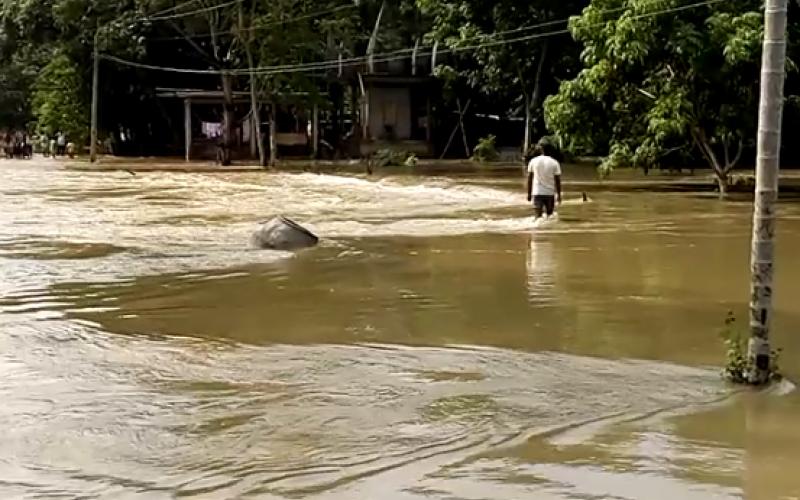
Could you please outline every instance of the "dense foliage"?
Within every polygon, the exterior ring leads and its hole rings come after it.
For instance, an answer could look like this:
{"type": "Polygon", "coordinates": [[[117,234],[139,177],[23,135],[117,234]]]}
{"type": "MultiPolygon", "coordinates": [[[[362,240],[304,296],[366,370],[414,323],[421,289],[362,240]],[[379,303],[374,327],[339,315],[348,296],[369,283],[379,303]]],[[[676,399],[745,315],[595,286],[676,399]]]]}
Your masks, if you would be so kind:
{"type": "MultiPolygon", "coordinates": [[[[84,141],[95,35],[102,53],[146,65],[213,70],[219,74],[192,74],[147,70],[104,60],[101,66],[101,137],[123,134],[134,139],[138,152],[159,153],[164,142],[179,142],[180,125],[172,122],[165,102],[154,97],[156,87],[221,89],[230,97],[236,91],[252,91],[264,102],[289,102],[299,94],[330,109],[339,109],[349,89],[335,82],[340,69],[330,61],[344,60],[345,73],[355,57],[391,64],[395,54],[428,58],[438,49],[436,73],[443,91],[434,106],[440,135],[448,136],[452,125],[461,123],[467,155],[480,137],[495,134],[498,147],[521,144],[552,134],[571,153],[602,156],[604,169],[631,165],[650,169],[662,165],[707,163],[717,174],[724,190],[732,167],[752,158],[763,13],[760,0],[701,1],[697,0],[348,0],[25,0],[0,0],[0,129],[68,130],[75,140],[84,141]],[[296,65],[328,61],[311,70],[296,71],[296,65]],[[505,120],[512,128],[491,125],[505,120]],[[281,70],[249,71],[267,66],[281,70]]],[[[794,63],[800,23],[790,22],[790,75],[787,83],[786,138],[800,125],[800,84],[794,63]]],[[[228,105],[222,115],[233,119],[228,105]]],[[[270,113],[268,105],[254,112],[270,113]]],[[[785,140],[790,157],[794,146],[785,140]]]]}
{"type": "Polygon", "coordinates": [[[575,150],[608,154],[602,166],[607,170],[620,165],[656,166],[668,156],[699,154],[717,174],[721,190],[727,189],[729,171],[738,163],[745,149],[754,147],[762,30],[762,17],[759,0],[732,0],[679,11],[687,3],[682,0],[597,0],[570,24],[573,35],[583,46],[582,58],[585,68],[572,80],[563,83],[559,92],[547,100],[548,125],[575,150]],[[658,14],[664,11],[673,11],[674,15],[658,14]]]}
{"type": "Polygon", "coordinates": [[[52,137],[55,133],[62,132],[78,144],[86,141],[88,129],[88,108],[81,91],[82,87],[81,75],[76,66],[65,54],[59,53],[46,65],[36,79],[33,85],[34,90],[31,104],[32,112],[36,120],[38,127],[37,131],[52,137]]]}

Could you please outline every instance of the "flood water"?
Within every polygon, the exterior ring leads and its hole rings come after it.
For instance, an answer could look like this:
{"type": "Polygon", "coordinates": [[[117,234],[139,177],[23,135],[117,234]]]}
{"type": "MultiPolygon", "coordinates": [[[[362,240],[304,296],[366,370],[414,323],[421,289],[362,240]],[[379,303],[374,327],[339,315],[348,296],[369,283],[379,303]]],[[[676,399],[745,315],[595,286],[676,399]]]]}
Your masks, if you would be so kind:
{"type": "MultiPolygon", "coordinates": [[[[722,350],[718,332],[728,311],[744,319],[748,294],[750,204],[691,194],[596,193],[586,205],[571,191],[557,220],[534,226],[522,194],[522,180],[460,177],[386,177],[379,179],[299,173],[141,173],[68,171],[51,162],[2,162],[0,173],[0,498],[219,498],[381,500],[800,498],[800,398],[789,383],[766,392],[736,391],[719,380],[722,350]],[[292,217],[322,236],[321,246],[294,254],[251,249],[248,238],[259,222],[279,212],[292,217]]],[[[800,203],[784,202],[780,209],[775,342],[784,348],[782,366],[791,379],[800,375],[800,203]]]]}

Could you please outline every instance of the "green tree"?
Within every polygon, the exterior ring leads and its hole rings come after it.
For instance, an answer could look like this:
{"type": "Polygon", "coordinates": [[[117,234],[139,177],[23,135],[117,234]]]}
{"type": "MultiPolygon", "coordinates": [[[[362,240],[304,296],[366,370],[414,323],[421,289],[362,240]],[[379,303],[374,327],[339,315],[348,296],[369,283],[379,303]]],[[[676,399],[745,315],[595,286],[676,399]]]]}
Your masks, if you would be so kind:
{"type": "Polygon", "coordinates": [[[0,65],[0,129],[7,128],[20,128],[25,126],[32,118],[29,101],[28,90],[34,77],[22,73],[22,69],[18,64],[9,63],[0,65]]]}
{"type": "MultiPolygon", "coordinates": [[[[44,90],[39,77],[43,69],[50,64],[55,53],[67,58],[77,70],[78,79],[72,83],[79,85],[68,91],[83,94],[89,94],[91,57],[95,32],[99,28],[102,49],[121,57],[138,57],[143,53],[144,39],[142,32],[147,26],[139,21],[141,15],[136,2],[111,0],[30,0],[23,2],[2,1],[0,7],[0,127],[21,127],[35,118],[31,105],[34,92],[44,90]]],[[[101,93],[109,97],[107,102],[115,102],[115,110],[105,115],[115,118],[136,117],[142,113],[128,113],[127,102],[134,93],[138,102],[142,90],[130,73],[114,78],[104,71],[101,81],[101,93]]],[[[141,111],[141,103],[137,102],[137,111],[141,111]]],[[[88,96],[81,100],[88,101],[88,96]]]]}
{"type": "MultiPolygon", "coordinates": [[[[348,1],[336,0],[315,1],[309,0],[275,0],[271,2],[255,2],[243,21],[237,51],[243,52],[248,68],[273,68],[254,72],[250,79],[251,91],[269,102],[271,111],[270,146],[270,163],[277,161],[276,146],[274,142],[275,106],[289,104],[308,106],[315,104],[323,107],[327,104],[322,94],[323,84],[336,81],[337,70],[334,64],[323,64],[312,70],[295,66],[322,61],[335,61],[339,56],[344,60],[357,55],[361,19],[356,4],[348,1]],[[331,77],[326,83],[325,76],[331,77]]],[[[253,108],[253,114],[258,115],[260,110],[253,108]]]]}
{"type": "Polygon", "coordinates": [[[429,41],[438,41],[447,49],[453,51],[447,63],[437,68],[437,72],[453,90],[453,95],[462,94],[464,88],[470,89],[485,97],[495,108],[492,112],[525,117],[524,149],[528,148],[531,136],[544,134],[543,126],[537,124],[542,115],[542,100],[552,82],[565,76],[575,65],[575,44],[545,36],[546,32],[565,27],[559,21],[579,12],[589,0],[566,0],[559,2],[540,0],[525,2],[513,0],[416,0],[422,11],[432,19],[432,28],[428,36],[429,41]]]}
{"type": "Polygon", "coordinates": [[[758,0],[736,0],[691,7],[681,0],[594,0],[581,16],[572,19],[570,26],[573,35],[584,47],[581,57],[585,67],[574,79],[562,83],[559,92],[546,100],[546,123],[574,152],[593,152],[607,155],[601,167],[607,171],[622,164],[648,168],[658,165],[666,155],[675,152],[690,154],[697,151],[714,171],[722,196],[727,191],[730,171],[739,161],[745,148],[753,146],[762,19],[758,0]]]}
{"type": "Polygon", "coordinates": [[[74,63],[63,53],[57,53],[50,62],[43,69],[33,85],[34,91],[32,101],[32,109],[40,131],[50,135],[60,131],[66,133],[69,139],[78,144],[84,144],[88,135],[88,109],[84,95],[81,91],[83,87],[80,73],[74,63]]]}

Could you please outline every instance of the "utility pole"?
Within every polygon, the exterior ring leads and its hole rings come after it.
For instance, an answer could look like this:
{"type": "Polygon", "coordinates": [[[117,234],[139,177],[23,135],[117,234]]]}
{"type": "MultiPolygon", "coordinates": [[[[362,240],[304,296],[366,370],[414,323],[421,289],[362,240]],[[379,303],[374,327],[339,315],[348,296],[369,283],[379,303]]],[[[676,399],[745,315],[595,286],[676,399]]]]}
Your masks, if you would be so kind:
{"type": "Polygon", "coordinates": [[[784,91],[786,48],[787,0],[765,0],[764,33],[760,93],[756,175],[751,258],[750,341],[748,347],[748,355],[753,365],[749,381],[754,384],[762,384],[769,381],[771,356],[769,338],[772,310],[774,263],[774,243],[779,176],[782,115],[784,91]]]}
{"type": "Polygon", "coordinates": [[[93,72],[92,91],[91,114],[90,147],[90,162],[94,163],[97,159],[97,138],[98,102],[99,80],[99,27],[95,32],[94,38],[93,57],[93,72]]]}

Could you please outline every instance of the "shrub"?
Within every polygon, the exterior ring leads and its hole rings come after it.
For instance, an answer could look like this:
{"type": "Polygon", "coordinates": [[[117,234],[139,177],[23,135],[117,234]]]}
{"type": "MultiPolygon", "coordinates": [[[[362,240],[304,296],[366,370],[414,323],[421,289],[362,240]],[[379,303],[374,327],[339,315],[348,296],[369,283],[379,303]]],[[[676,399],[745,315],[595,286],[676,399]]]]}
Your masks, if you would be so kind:
{"type": "Polygon", "coordinates": [[[378,149],[373,155],[370,162],[376,167],[399,166],[415,166],[417,162],[417,157],[412,153],[405,151],[397,151],[389,149],[378,149]]]}
{"type": "Polygon", "coordinates": [[[489,135],[479,140],[473,151],[472,160],[481,163],[485,163],[497,160],[499,156],[496,147],[496,137],[493,135],[489,135]]]}
{"type": "MultiPolygon", "coordinates": [[[[748,356],[748,335],[735,327],[736,319],[730,311],[725,320],[725,325],[720,335],[724,342],[726,349],[726,362],[722,372],[723,377],[730,382],[737,384],[750,384],[750,374],[754,367],[748,356]]],[[[769,381],[779,381],[782,377],[778,364],[781,349],[771,351],[770,360],[770,366],[769,381]]]]}

